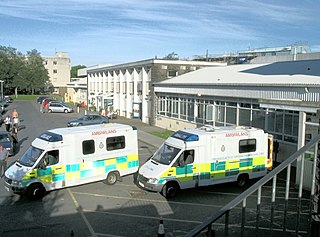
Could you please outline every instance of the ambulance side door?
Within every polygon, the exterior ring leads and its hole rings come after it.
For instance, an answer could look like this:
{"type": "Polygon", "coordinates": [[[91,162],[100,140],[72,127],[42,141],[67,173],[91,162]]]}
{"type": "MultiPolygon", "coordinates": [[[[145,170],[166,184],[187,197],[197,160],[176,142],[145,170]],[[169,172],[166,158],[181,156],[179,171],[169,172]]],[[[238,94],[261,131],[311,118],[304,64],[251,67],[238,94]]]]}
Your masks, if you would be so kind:
{"type": "Polygon", "coordinates": [[[197,148],[194,148],[183,151],[175,163],[176,167],[176,177],[180,182],[181,187],[182,189],[194,187],[199,184],[198,183],[198,177],[194,175],[195,168],[194,164],[197,154],[197,148]]]}
{"type": "Polygon", "coordinates": [[[60,153],[59,149],[55,149],[57,150],[51,150],[46,152],[39,163],[38,174],[38,178],[43,182],[46,187],[47,190],[52,190],[64,187],[65,185],[65,166],[61,164],[60,157],[60,153]]]}

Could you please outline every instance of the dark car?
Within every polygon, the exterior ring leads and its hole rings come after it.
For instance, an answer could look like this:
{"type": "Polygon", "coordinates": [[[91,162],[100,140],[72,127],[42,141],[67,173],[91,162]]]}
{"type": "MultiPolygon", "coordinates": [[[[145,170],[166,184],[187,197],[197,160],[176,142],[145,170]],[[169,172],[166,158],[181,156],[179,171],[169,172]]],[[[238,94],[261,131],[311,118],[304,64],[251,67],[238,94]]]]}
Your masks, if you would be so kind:
{"type": "Polygon", "coordinates": [[[49,98],[46,96],[41,96],[37,97],[37,103],[41,104],[43,101],[43,100],[49,98]]]}
{"type": "Polygon", "coordinates": [[[4,100],[8,103],[12,103],[13,100],[12,97],[8,96],[4,96],[4,100]]]}
{"type": "Polygon", "coordinates": [[[8,150],[10,156],[14,155],[16,150],[16,144],[14,143],[14,139],[9,132],[4,131],[0,131],[0,143],[3,147],[3,148],[8,150]]]}
{"type": "Polygon", "coordinates": [[[86,114],[88,115],[83,115],[83,116],[77,119],[71,120],[67,122],[67,125],[68,127],[77,126],[89,125],[100,124],[108,123],[109,122],[109,118],[101,115],[91,114],[86,114]]]}

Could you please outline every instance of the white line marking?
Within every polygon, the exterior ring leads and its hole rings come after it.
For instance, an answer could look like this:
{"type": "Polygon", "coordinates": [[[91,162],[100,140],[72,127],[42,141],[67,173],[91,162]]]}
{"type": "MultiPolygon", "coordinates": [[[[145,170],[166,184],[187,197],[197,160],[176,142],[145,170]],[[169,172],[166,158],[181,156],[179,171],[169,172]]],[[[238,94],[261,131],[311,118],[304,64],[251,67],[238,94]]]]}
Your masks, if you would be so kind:
{"type": "Polygon", "coordinates": [[[83,210],[81,206],[77,201],[74,196],[70,189],[69,188],[67,189],[69,194],[75,205],[77,210],[80,214],[82,218],[87,226],[91,234],[91,236],[96,237],[97,237],[97,236],[89,222],[85,216],[83,212],[83,210]]]}

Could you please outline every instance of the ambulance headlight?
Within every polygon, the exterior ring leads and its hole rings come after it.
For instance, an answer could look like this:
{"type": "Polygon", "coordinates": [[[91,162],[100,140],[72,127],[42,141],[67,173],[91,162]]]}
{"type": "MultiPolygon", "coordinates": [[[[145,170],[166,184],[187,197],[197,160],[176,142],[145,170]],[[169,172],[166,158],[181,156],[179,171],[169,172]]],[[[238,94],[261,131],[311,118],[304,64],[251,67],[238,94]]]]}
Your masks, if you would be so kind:
{"type": "Polygon", "coordinates": [[[157,184],[158,183],[158,179],[156,178],[150,178],[148,181],[148,183],[153,184],[157,184]]]}
{"type": "Polygon", "coordinates": [[[21,181],[13,180],[12,181],[11,185],[17,186],[21,186],[22,184],[22,182],[21,181]]]}

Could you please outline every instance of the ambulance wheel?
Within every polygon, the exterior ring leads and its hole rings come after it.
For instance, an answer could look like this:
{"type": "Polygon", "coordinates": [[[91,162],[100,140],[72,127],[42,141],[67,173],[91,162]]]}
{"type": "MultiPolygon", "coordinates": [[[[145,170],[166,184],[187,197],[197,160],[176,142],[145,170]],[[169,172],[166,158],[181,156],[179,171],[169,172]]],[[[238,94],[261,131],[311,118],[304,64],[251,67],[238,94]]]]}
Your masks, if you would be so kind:
{"type": "Polygon", "coordinates": [[[37,200],[43,198],[45,196],[46,192],[46,191],[42,184],[36,183],[31,185],[27,188],[27,192],[26,193],[29,199],[33,200],[37,200]]]}
{"type": "Polygon", "coordinates": [[[168,182],[170,183],[165,184],[162,190],[161,194],[166,198],[171,198],[175,196],[179,190],[179,187],[177,183],[173,182],[168,182]]]}
{"type": "Polygon", "coordinates": [[[236,182],[238,187],[244,187],[247,183],[249,178],[247,174],[243,174],[239,175],[236,182]]]}
{"type": "Polygon", "coordinates": [[[107,177],[105,181],[105,183],[109,185],[113,185],[117,182],[118,178],[118,176],[119,176],[117,172],[110,172],[107,177]]]}

